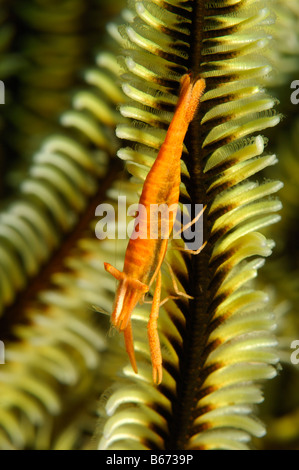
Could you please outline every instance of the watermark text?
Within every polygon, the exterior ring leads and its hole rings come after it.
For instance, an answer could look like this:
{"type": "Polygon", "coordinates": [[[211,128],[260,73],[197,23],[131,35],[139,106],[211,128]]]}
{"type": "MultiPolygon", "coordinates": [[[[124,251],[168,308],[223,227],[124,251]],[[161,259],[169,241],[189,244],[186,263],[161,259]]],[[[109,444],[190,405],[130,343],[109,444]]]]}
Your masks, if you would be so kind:
{"type": "Polygon", "coordinates": [[[5,349],[4,342],[0,340],[0,364],[5,364],[5,349]]]}
{"type": "Polygon", "coordinates": [[[294,80],[293,82],[292,80],[291,86],[290,84],[291,89],[295,89],[296,90],[292,92],[290,97],[291,103],[295,105],[299,104],[299,80],[294,80]]]}
{"type": "Polygon", "coordinates": [[[1,79],[0,81],[0,104],[5,104],[5,86],[3,81],[1,79]]]}
{"type": "Polygon", "coordinates": [[[294,350],[291,354],[290,359],[292,364],[297,365],[299,364],[299,340],[293,340],[290,346],[292,350],[293,348],[294,350]]]}
{"type": "Polygon", "coordinates": [[[126,197],[121,195],[118,199],[117,216],[114,206],[107,203],[101,204],[96,208],[95,215],[102,218],[97,223],[95,229],[96,237],[101,240],[108,239],[125,239],[128,237],[132,239],[148,239],[152,240],[165,239],[178,239],[183,238],[186,248],[190,250],[198,250],[201,246],[203,242],[203,204],[198,204],[192,205],[186,204],[181,207],[177,204],[168,205],[166,204],[152,204],[148,207],[138,204],[133,204],[127,207],[126,197]],[[133,220],[127,220],[127,217],[133,217],[133,220]]]}

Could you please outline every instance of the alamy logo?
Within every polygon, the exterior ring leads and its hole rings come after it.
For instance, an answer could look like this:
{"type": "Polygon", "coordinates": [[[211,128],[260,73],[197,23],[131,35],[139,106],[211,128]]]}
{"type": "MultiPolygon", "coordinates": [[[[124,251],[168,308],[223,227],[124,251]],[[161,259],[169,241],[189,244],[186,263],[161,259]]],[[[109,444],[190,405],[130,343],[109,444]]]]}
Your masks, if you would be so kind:
{"type": "Polygon", "coordinates": [[[114,206],[107,203],[101,204],[96,208],[95,215],[102,218],[96,225],[95,230],[96,237],[101,240],[108,239],[125,239],[128,237],[132,239],[166,239],[170,238],[177,239],[183,238],[185,242],[185,248],[196,251],[200,248],[203,242],[203,232],[202,228],[203,218],[201,215],[203,211],[203,204],[196,204],[192,206],[188,204],[183,205],[181,209],[177,204],[170,206],[166,204],[152,204],[149,209],[140,204],[133,204],[127,207],[126,197],[121,195],[118,199],[118,203],[117,218],[114,206]],[[127,217],[134,217],[134,220],[127,221],[127,217]],[[173,232],[170,230],[174,224],[173,232]]]}
{"type": "Polygon", "coordinates": [[[5,104],[5,87],[4,82],[0,80],[0,104],[5,104]]]}
{"type": "Polygon", "coordinates": [[[2,341],[0,341],[0,364],[5,364],[5,349],[4,342],[2,341]]]}
{"type": "Polygon", "coordinates": [[[299,364],[299,340],[293,340],[290,346],[292,350],[293,348],[294,350],[291,355],[290,358],[292,364],[297,365],[299,364]]]}
{"type": "Polygon", "coordinates": [[[291,93],[290,100],[291,100],[292,104],[296,105],[299,104],[299,80],[294,80],[293,82],[292,80],[291,87],[293,89],[295,89],[295,91],[291,93]]]}

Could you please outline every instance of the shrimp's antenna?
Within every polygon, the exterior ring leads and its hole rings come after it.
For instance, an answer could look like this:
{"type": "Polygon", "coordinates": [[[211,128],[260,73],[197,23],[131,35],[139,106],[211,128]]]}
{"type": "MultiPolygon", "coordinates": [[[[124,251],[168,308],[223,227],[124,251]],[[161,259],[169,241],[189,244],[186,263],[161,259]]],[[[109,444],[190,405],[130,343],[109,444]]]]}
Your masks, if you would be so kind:
{"type": "Polygon", "coordinates": [[[111,313],[98,306],[92,305],[92,309],[97,312],[102,313],[109,316],[111,315],[111,313]]]}

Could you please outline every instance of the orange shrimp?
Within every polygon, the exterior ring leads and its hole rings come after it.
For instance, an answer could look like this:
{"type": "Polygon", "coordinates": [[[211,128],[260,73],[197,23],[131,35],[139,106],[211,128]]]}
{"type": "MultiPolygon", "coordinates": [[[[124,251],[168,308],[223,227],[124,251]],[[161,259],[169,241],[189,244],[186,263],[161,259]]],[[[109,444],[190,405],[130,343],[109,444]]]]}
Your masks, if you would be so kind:
{"type": "MultiPolygon", "coordinates": [[[[180,160],[183,149],[183,143],[188,127],[194,116],[205,87],[205,79],[198,79],[192,80],[190,73],[182,76],[180,94],[175,112],[167,132],[165,140],[161,147],[154,163],[145,180],[139,203],[145,209],[135,221],[135,229],[139,228],[139,237],[130,237],[125,256],[124,267],[122,272],[108,263],[104,263],[106,271],[113,275],[119,282],[116,293],[111,323],[119,331],[124,332],[125,345],[133,369],[137,374],[137,367],[134,351],[131,321],[131,315],[138,302],[142,303],[145,295],[154,281],[156,281],[148,327],[148,335],[153,372],[153,381],[158,384],[162,382],[162,358],[157,327],[160,303],[161,285],[161,274],[160,269],[166,253],[169,238],[171,234],[176,216],[176,210],[178,206],[181,177],[180,160]],[[161,224],[158,230],[160,237],[150,238],[150,208],[154,205],[158,206],[162,204],[176,208],[168,214],[168,237],[161,237],[161,224]]],[[[159,225],[163,222],[160,218],[159,225]]]]}

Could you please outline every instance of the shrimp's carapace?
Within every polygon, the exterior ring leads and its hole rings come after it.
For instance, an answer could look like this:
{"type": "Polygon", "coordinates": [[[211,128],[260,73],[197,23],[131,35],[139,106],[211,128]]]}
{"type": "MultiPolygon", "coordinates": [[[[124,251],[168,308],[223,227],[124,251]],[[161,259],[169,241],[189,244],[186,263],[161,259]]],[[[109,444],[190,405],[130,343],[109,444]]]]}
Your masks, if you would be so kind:
{"type": "MultiPolygon", "coordinates": [[[[116,329],[124,332],[125,344],[133,369],[137,372],[136,362],[134,352],[131,322],[131,315],[138,302],[142,302],[151,285],[156,281],[150,317],[148,324],[148,333],[154,381],[159,384],[162,380],[162,360],[157,325],[160,304],[161,282],[161,276],[160,269],[166,253],[169,237],[172,231],[179,199],[179,192],[181,179],[180,168],[180,163],[183,147],[183,143],[189,124],[194,117],[201,97],[205,88],[205,82],[203,78],[192,79],[191,74],[187,74],[182,77],[179,98],[173,118],[169,126],[166,136],[155,161],[145,180],[139,204],[143,206],[146,219],[142,225],[140,218],[134,222],[139,224],[139,237],[130,238],[126,252],[123,271],[119,271],[108,263],[104,264],[106,270],[114,276],[119,282],[116,293],[111,322],[116,329]],[[168,237],[151,238],[150,213],[152,205],[163,205],[174,208],[168,215],[168,237]]],[[[161,225],[157,232],[161,234],[161,225]]]]}

